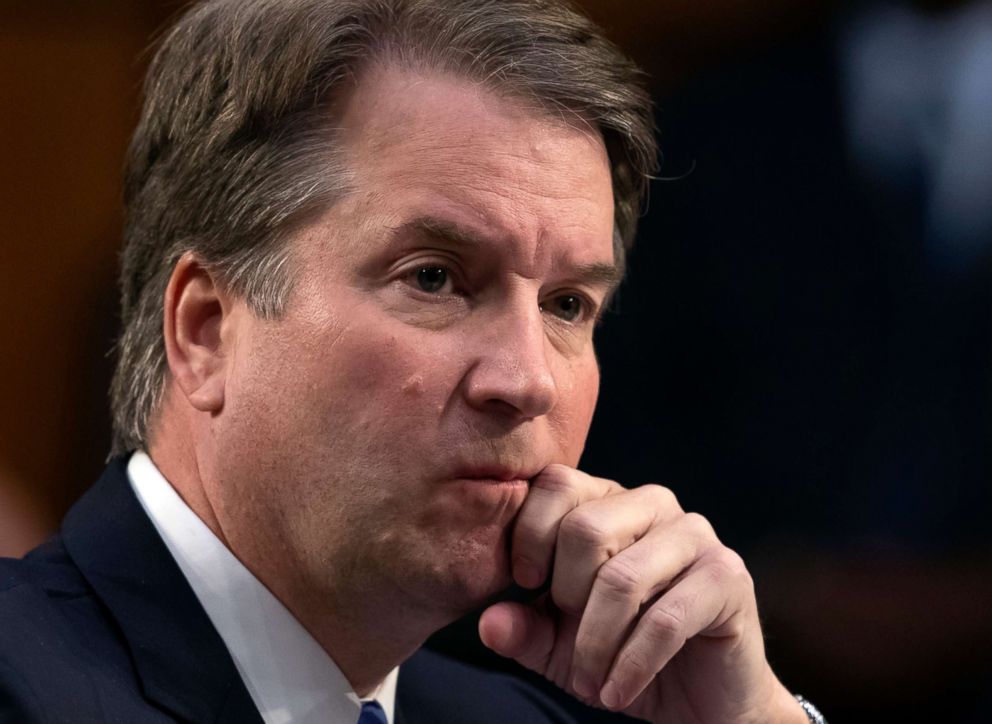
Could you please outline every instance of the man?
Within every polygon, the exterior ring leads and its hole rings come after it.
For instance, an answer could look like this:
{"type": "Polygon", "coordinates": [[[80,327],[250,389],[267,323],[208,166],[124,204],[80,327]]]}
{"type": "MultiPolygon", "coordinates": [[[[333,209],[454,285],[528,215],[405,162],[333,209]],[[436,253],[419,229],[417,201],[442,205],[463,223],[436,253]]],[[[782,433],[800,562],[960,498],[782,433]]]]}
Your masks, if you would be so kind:
{"type": "Polygon", "coordinates": [[[417,651],[431,632],[482,605],[481,640],[594,706],[660,722],[805,722],[811,720],[765,661],[751,580],[739,558],[721,544],[703,517],[683,512],[670,492],[655,485],[631,489],[575,470],[597,398],[598,370],[591,339],[595,322],[619,280],[653,150],[648,103],[629,63],[582,18],[566,8],[537,0],[217,0],[194,7],[166,38],[150,70],[145,110],[130,151],[126,195],[128,214],[122,276],[124,330],[113,392],[117,460],[67,517],[59,538],[0,571],[0,710],[30,721],[568,721],[564,711],[530,687],[417,651]],[[512,582],[529,589],[551,588],[530,603],[497,600],[512,582]]]}

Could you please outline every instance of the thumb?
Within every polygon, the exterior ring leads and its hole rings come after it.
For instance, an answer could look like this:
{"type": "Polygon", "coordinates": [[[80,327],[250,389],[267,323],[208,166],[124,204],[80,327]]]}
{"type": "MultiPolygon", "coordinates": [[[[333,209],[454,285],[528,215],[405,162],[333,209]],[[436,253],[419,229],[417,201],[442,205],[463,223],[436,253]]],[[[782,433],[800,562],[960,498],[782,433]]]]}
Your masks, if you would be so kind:
{"type": "Polygon", "coordinates": [[[514,659],[524,666],[543,675],[546,673],[556,639],[556,622],[550,615],[532,606],[514,602],[499,602],[484,610],[479,622],[479,635],[484,644],[499,655],[514,659]]]}

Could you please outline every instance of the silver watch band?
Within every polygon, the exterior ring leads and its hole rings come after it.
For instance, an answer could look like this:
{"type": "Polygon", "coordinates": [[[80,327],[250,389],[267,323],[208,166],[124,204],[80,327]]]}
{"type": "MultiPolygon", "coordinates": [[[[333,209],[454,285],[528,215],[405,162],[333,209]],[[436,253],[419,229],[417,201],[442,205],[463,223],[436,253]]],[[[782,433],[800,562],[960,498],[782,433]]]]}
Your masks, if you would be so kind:
{"type": "Polygon", "coordinates": [[[800,695],[795,695],[796,699],[807,716],[811,724],[827,724],[825,718],[813,704],[800,695]]]}

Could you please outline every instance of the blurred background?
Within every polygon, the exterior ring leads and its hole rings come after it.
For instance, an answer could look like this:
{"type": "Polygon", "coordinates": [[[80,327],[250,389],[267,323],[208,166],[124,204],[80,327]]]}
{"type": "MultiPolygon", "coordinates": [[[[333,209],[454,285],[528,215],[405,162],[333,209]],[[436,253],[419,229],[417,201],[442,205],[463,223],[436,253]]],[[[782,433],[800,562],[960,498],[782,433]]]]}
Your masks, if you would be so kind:
{"type": "MultiPolygon", "coordinates": [[[[685,506],[709,516],[725,542],[743,554],[756,578],[770,658],[786,685],[816,702],[832,722],[988,722],[992,704],[992,240],[992,2],[833,2],[826,0],[587,0],[582,4],[650,71],[664,160],[618,302],[598,333],[604,384],[583,467],[628,483],[659,482],[673,487],[685,506]]],[[[53,531],[68,506],[98,475],[110,444],[106,397],[116,325],[115,269],[121,222],[121,160],[140,105],[140,84],[152,37],[184,4],[154,0],[0,0],[0,465],[0,555],[20,555],[53,531]]],[[[472,630],[470,625],[439,636],[441,647],[472,630]]]]}

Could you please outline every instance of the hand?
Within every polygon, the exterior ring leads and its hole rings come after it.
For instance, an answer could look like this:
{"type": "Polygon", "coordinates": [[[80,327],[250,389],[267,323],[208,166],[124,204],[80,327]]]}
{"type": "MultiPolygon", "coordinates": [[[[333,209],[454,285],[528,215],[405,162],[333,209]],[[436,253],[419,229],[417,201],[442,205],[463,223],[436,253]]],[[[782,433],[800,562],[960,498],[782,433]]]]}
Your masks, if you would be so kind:
{"type": "Polygon", "coordinates": [[[698,514],[684,512],[670,490],[653,484],[627,490],[615,482],[594,477],[562,465],[551,465],[536,477],[516,522],[511,545],[513,577],[520,586],[536,589],[551,575],[551,592],[532,605],[502,602],[487,608],[480,621],[480,635],[485,645],[541,674],[587,703],[656,722],[701,724],[807,722],[807,718],[766,662],[752,581],[740,557],[721,543],[707,520],[698,514]]]}

